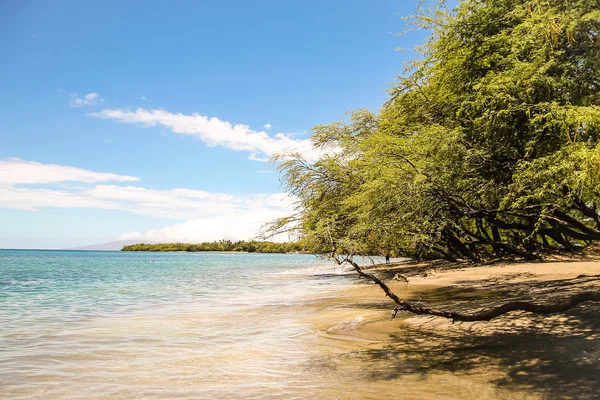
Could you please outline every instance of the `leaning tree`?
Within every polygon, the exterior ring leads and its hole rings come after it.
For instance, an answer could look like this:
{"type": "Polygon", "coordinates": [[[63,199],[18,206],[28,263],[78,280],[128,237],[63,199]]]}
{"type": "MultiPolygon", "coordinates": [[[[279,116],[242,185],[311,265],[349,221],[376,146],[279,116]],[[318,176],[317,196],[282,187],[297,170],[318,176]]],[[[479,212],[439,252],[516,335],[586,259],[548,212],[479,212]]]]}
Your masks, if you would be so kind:
{"type": "Polygon", "coordinates": [[[600,132],[600,0],[464,0],[451,11],[442,2],[432,10],[419,9],[411,23],[430,32],[430,37],[418,50],[419,56],[406,66],[379,113],[362,110],[352,112],[348,120],[314,128],[312,145],[322,150],[322,158],[311,164],[298,154],[279,155],[276,159],[287,189],[298,199],[296,213],[271,225],[271,231],[294,229],[315,252],[328,253],[337,263],[350,263],[359,274],[376,282],[397,305],[396,309],[463,320],[487,320],[517,309],[543,313],[561,311],[587,300],[600,300],[598,292],[585,292],[545,305],[514,301],[479,313],[465,314],[437,310],[401,300],[382,280],[366,272],[352,260],[354,255],[379,254],[383,249],[416,259],[470,260],[474,262],[507,256],[535,259],[550,251],[574,251],[600,239],[600,150],[598,143],[600,132]]]}

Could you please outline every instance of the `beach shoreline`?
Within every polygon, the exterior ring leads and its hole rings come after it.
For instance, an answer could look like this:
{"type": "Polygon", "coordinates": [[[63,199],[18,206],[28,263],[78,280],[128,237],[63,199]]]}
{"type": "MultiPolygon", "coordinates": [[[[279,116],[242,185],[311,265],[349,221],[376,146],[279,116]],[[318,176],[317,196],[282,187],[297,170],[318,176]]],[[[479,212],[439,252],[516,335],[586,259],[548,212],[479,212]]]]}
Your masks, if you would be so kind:
{"type": "MultiPolygon", "coordinates": [[[[322,301],[316,313],[307,320],[321,336],[333,342],[341,343],[347,359],[335,367],[370,372],[363,375],[363,384],[374,388],[383,399],[401,395],[405,398],[485,398],[496,399],[597,398],[600,394],[600,384],[597,379],[600,367],[600,304],[589,302],[583,303],[566,312],[543,316],[524,312],[513,312],[488,322],[455,323],[443,318],[400,313],[393,321],[390,317],[394,304],[377,285],[355,277],[348,277],[357,283],[340,291],[336,298],[322,301]],[[427,383],[427,389],[417,384],[419,378],[427,383]],[[361,367],[351,367],[353,361],[361,367]]],[[[369,272],[379,275],[402,298],[434,304],[439,308],[468,311],[514,299],[531,299],[542,302],[551,295],[565,295],[598,286],[600,275],[600,261],[593,255],[573,259],[557,258],[540,262],[497,262],[486,265],[441,262],[425,263],[406,262],[370,267],[369,272]],[[391,279],[397,272],[405,275],[410,282],[395,281],[391,279]]]]}
{"type": "MultiPolygon", "coordinates": [[[[463,323],[402,313],[390,320],[394,303],[371,281],[359,278],[354,271],[300,255],[162,254],[151,259],[140,253],[0,251],[0,258],[8,278],[3,281],[0,314],[0,379],[3,383],[2,399],[75,399],[152,398],[313,399],[516,399],[595,398],[600,391],[597,377],[600,370],[599,356],[600,306],[585,302],[566,312],[547,316],[514,312],[488,322],[463,323]]],[[[597,285],[600,263],[590,259],[560,260],[537,263],[498,263],[477,266],[436,262],[423,264],[406,262],[364,268],[385,280],[401,298],[426,302],[439,308],[468,310],[517,296],[533,297],[597,285]],[[407,276],[408,283],[390,279],[398,272],[407,276]]]]}

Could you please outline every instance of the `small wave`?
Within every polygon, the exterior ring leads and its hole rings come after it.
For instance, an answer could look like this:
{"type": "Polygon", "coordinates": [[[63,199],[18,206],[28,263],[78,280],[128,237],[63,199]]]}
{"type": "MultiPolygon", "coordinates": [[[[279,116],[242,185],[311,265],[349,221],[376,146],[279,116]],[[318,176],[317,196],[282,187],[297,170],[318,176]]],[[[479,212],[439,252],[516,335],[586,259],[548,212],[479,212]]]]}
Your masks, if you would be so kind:
{"type": "Polygon", "coordinates": [[[48,280],[23,280],[11,279],[9,280],[4,280],[0,281],[0,287],[16,288],[27,287],[34,287],[46,285],[52,282],[48,280]]]}
{"type": "Polygon", "coordinates": [[[340,333],[347,332],[351,331],[355,329],[363,323],[365,319],[361,316],[360,316],[348,321],[346,321],[336,325],[333,327],[327,330],[327,333],[340,333]]]}

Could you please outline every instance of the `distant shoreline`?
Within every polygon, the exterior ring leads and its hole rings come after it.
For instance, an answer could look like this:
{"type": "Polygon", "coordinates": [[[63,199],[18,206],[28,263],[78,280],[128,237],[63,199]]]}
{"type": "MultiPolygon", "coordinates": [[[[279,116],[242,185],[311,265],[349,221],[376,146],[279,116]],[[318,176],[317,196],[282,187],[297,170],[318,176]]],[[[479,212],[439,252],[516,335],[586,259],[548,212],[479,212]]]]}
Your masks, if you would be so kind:
{"type": "Polygon", "coordinates": [[[229,252],[258,253],[295,254],[310,254],[305,244],[299,241],[293,242],[283,242],[285,243],[262,241],[237,241],[221,240],[221,241],[197,243],[141,243],[126,245],[121,248],[121,251],[163,252],[210,252],[208,251],[229,252]]]}
{"type": "MultiPolygon", "coordinates": [[[[306,252],[260,252],[256,251],[252,252],[244,251],[240,251],[212,250],[192,251],[178,250],[174,251],[162,250],[122,250],[116,250],[118,252],[141,253],[221,253],[244,254],[273,254],[284,255],[289,254],[291,255],[296,254],[300,254],[311,255],[314,253],[306,252]]],[[[76,250],[79,251],[90,251],[88,250],[76,250]]],[[[106,250],[109,251],[115,251],[115,250],[106,250]]],[[[91,251],[96,251],[95,249],[91,251]]]]}

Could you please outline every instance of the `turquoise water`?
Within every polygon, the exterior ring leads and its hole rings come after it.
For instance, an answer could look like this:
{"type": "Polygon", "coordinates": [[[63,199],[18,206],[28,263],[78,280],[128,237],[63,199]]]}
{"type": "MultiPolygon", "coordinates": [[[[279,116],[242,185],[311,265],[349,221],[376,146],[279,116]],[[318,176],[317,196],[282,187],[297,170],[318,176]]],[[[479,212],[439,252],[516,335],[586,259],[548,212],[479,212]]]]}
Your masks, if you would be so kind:
{"type": "Polygon", "coordinates": [[[312,265],[318,265],[319,261],[314,256],[230,253],[150,253],[132,252],[0,250],[0,295],[1,307],[0,316],[5,323],[18,322],[19,326],[29,323],[35,324],[41,321],[60,323],[88,318],[123,314],[137,310],[159,309],[173,305],[177,307],[202,304],[205,308],[219,308],[226,305],[230,310],[267,303],[273,299],[273,290],[278,290],[277,302],[286,301],[286,295],[301,292],[300,288],[283,285],[281,281],[269,280],[268,276],[305,270],[312,265]]]}
{"type": "Polygon", "coordinates": [[[280,396],[304,398],[318,383],[304,372],[315,355],[315,341],[319,340],[311,326],[300,319],[312,311],[301,304],[332,296],[348,282],[330,269],[314,268],[325,263],[311,255],[285,255],[222,253],[167,253],[0,250],[0,398],[214,398],[275,398],[280,396]]]}
{"type": "Polygon", "coordinates": [[[524,392],[498,392],[494,380],[499,376],[496,369],[481,369],[482,374],[427,371],[432,362],[420,356],[420,350],[433,355],[437,337],[426,330],[421,335],[402,321],[403,315],[390,322],[390,304],[381,291],[367,284],[357,286],[358,278],[312,256],[227,253],[143,253],[64,251],[26,251],[0,250],[0,399],[85,399],[358,399],[530,399],[524,392]]]}

